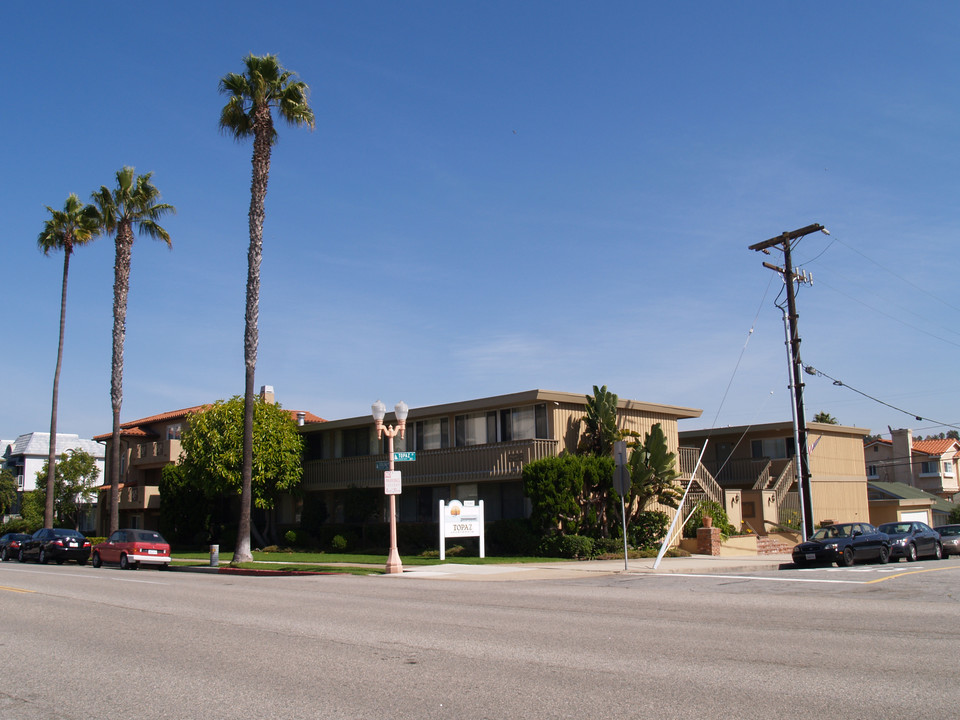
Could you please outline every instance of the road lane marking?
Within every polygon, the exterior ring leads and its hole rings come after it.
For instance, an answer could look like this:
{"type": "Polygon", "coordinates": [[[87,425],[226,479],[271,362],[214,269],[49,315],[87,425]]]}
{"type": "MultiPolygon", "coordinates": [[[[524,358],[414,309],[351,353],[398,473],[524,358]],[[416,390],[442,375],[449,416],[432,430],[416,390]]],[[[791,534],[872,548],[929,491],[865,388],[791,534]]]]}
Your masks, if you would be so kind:
{"type": "Polygon", "coordinates": [[[805,578],[786,578],[759,576],[746,576],[723,574],[668,573],[667,573],[653,573],[660,577],[686,577],[703,578],[728,579],[761,580],[775,582],[816,583],[841,584],[866,584],[873,581],[805,578]]]}
{"type": "Polygon", "coordinates": [[[34,593],[37,591],[31,590],[11,587],[5,586],[0,586],[0,591],[4,591],[20,593],[34,593]]]}
{"type": "Polygon", "coordinates": [[[924,573],[933,572],[955,570],[960,569],[960,566],[952,566],[948,567],[942,567],[921,569],[906,571],[897,574],[868,581],[867,584],[876,583],[905,576],[924,573]]]}

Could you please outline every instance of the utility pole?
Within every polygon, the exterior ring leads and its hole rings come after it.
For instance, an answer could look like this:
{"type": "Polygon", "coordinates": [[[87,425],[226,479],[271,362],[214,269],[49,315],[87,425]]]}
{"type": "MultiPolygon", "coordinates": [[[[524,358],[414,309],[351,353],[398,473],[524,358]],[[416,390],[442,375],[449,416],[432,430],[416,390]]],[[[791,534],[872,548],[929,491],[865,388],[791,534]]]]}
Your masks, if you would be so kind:
{"type": "Polygon", "coordinates": [[[799,464],[799,474],[798,485],[803,522],[803,538],[808,538],[814,531],[807,437],[803,400],[802,366],[800,352],[800,339],[797,325],[798,315],[796,310],[795,283],[806,281],[806,277],[796,275],[793,271],[791,256],[791,242],[809,234],[819,231],[829,234],[821,224],[814,224],[792,231],[786,232],[762,242],[750,246],[749,249],[769,254],[769,247],[780,246],[784,256],[784,268],[764,262],[764,266],[781,274],[786,289],[790,340],[791,364],[791,383],[793,391],[797,442],[799,446],[796,450],[799,464]]]}

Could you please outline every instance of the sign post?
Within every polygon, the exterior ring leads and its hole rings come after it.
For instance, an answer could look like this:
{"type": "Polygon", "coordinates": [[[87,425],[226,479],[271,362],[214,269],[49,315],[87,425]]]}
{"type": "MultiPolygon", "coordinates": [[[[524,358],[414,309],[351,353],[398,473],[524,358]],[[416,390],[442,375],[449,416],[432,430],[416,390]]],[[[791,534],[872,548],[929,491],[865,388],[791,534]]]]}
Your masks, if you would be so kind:
{"type": "Polygon", "coordinates": [[[445,544],[447,538],[456,537],[479,537],[479,557],[485,558],[484,510],[482,500],[477,504],[472,501],[465,501],[453,500],[447,505],[441,499],[439,503],[440,519],[440,532],[439,557],[441,561],[445,560],[445,544]]]}
{"type": "Polygon", "coordinates": [[[622,516],[622,525],[624,548],[624,569],[628,571],[628,557],[627,530],[625,508],[625,497],[629,492],[631,484],[630,480],[629,469],[626,459],[626,441],[618,441],[614,443],[614,455],[615,463],[614,486],[621,498],[622,516]]]}

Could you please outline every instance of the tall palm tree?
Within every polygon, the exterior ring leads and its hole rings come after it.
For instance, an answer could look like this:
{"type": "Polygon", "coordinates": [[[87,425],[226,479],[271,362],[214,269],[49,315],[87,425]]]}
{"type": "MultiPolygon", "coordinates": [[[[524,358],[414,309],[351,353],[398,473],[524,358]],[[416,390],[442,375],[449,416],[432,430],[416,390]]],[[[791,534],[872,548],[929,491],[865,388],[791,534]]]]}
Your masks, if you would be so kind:
{"type": "Polygon", "coordinates": [[[110,534],[117,531],[119,524],[120,424],[122,397],[123,356],[134,228],[140,233],[171,245],[169,233],[157,223],[163,216],[176,211],[172,205],[160,202],[160,191],[151,183],[152,172],[137,176],[134,168],[126,166],[116,173],[117,188],[111,190],[104,185],[91,196],[98,210],[102,231],[111,234],[116,233],[115,245],[116,249],[113,311],[114,315],[111,378],[111,396],[113,416],[109,470],[111,489],[110,534]]]}
{"type": "Polygon", "coordinates": [[[62,364],[69,265],[71,256],[75,248],[87,244],[100,232],[96,209],[81,202],[77,194],[69,194],[62,211],[46,206],[51,218],[46,220],[37,240],[39,249],[46,255],[55,250],[64,250],[64,263],[61,296],[58,349],[53,388],[45,509],[44,514],[44,527],[52,527],[54,518],[54,499],[59,381],[62,364]]]}
{"type": "Polygon", "coordinates": [[[219,92],[229,97],[221,112],[219,123],[221,131],[232,136],[237,142],[253,137],[251,198],[248,217],[249,239],[244,342],[245,377],[242,479],[237,541],[235,546],[234,563],[252,561],[250,549],[250,518],[252,495],[253,433],[255,374],[258,339],[258,317],[265,196],[267,189],[272,146],[279,138],[274,126],[273,109],[277,111],[279,118],[291,125],[314,127],[314,114],[308,103],[309,87],[292,73],[283,68],[275,55],[256,56],[252,54],[243,59],[247,70],[243,74],[229,73],[219,81],[219,92]]]}

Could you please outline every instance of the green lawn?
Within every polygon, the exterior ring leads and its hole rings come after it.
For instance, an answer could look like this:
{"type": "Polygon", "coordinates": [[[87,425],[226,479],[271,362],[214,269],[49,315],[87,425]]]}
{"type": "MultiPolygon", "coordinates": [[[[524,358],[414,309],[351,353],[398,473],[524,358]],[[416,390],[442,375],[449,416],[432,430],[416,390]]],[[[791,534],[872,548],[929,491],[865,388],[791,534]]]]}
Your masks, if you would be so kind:
{"type": "MultiPolygon", "coordinates": [[[[284,566],[303,565],[310,567],[318,565],[328,566],[332,564],[358,566],[369,565],[385,567],[387,555],[376,555],[339,553],[277,552],[270,553],[260,552],[253,552],[254,562],[258,567],[268,567],[278,563],[284,566]]],[[[485,565],[542,562],[560,562],[565,560],[561,558],[523,557],[489,557],[485,558],[456,556],[448,556],[444,562],[448,563],[485,565]]],[[[174,553],[172,557],[177,564],[205,564],[209,562],[209,554],[201,552],[174,553]]],[[[438,558],[400,555],[403,565],[424,566],[442,564],[438,558]]],[[[232,553],[220,552],[219,559],[221,564],[229,564],[232,559],[232,553]]]]}

